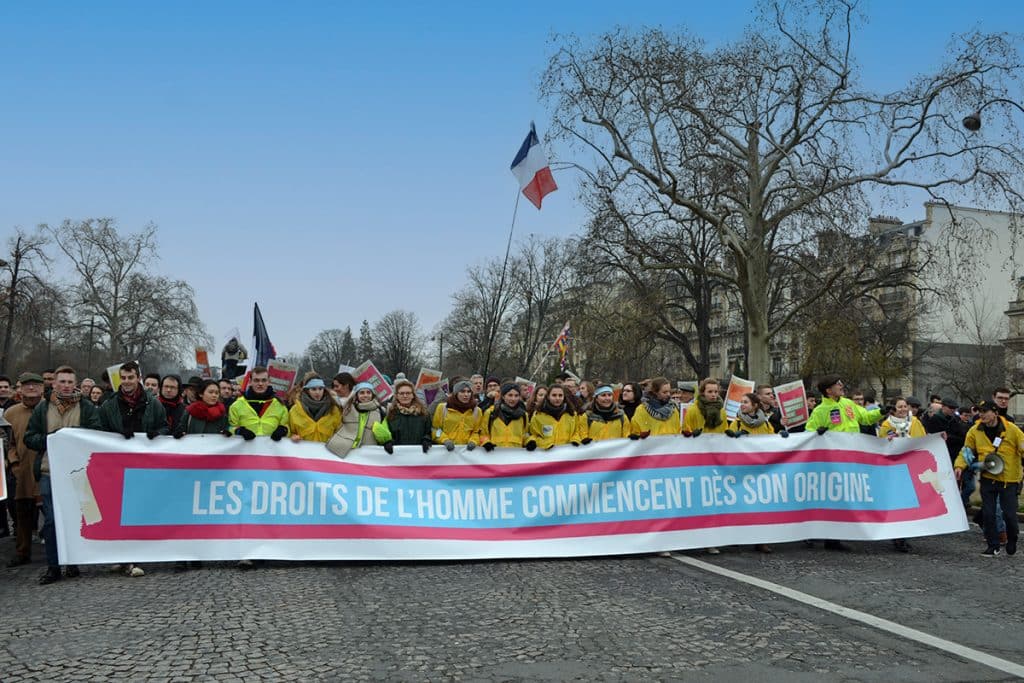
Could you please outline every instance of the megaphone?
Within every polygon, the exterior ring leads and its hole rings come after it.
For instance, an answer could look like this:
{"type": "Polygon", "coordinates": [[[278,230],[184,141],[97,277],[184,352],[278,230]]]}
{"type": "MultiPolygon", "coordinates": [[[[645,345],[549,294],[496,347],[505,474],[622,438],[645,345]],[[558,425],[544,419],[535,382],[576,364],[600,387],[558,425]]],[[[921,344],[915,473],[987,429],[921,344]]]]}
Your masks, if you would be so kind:
{"type": "Polygon", "coordinates": [[[1005,467],[1005,463],[1001,456],[995,454],[991,454],[985,457],[982,468],[986,472],[995,475],[1002,473],[1005,467]]]}

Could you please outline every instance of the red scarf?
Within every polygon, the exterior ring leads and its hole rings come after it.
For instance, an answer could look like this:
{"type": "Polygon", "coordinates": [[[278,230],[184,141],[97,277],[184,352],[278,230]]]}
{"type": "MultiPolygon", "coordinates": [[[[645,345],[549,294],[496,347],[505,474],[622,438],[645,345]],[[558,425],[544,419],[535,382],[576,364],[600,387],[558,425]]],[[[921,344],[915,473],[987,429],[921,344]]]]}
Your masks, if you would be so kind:
{"type": "Polygon", "coordinates": [[[186,411],[194,418],[201,421],[210,422],[218,420],[224,416],[226,412],[226,407],[223,403],[219,402],[213,405],[209,405],[200,400],[192,403],[186,406],[186,411]]]}

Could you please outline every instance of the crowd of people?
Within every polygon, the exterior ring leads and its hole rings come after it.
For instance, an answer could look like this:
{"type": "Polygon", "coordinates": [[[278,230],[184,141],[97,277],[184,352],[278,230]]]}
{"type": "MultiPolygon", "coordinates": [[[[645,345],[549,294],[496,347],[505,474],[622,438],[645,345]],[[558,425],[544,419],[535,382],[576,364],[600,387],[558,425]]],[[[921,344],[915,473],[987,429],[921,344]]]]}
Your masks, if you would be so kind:
{"type": "MultiPolygon", "coordinates": [[[[23,372],[14,383],[0,375],[0,406],[7,464],[8,506],[0,508],[0,535],[9,535],[8,514],[13,518],[16,551],[8,566],[28,564],[40,509],[47,568],[39,580],[43,585],[80,574],[76,566],[59,567],[46,436],[68,426],[113,432],[127,438],[188,438],[198,435],[319,442],[341,459],[360,446],[378,445],[391,455],[395,446],[419,446],[424,453],[433,448],[491,451],[511,447],[534,451],[569,445],[581,448],[595,441],[668,435],[696,438],[704,434],[723,434],[732,438],[782,436],[799,431],[859,432],[885,439],[913,438],[935,433],[944,437],[966,507],[976,487],[983,501],[978,519],[986,537],[985,555],[1015,554],[1018,535],[1017,497],[1021,488],[1024,435],[1007,413],[1010,390],[996,387],[990,400],[967,406],[933,395],[926,404],[913,397],[895,397],[880,406],[871,390],[847,392],[839,376],[824,376],[807,395],[808,420],[802,425],[789,424],[780,412],[772,386],[762,385],[743,397],[735,419],[727,417],[721,382],[712,378],[674,384],[662,376],[638,382],[581,381],[569,373],[560,374],[550,386],[529,386],[479,374],[451,379],[449,392],[440,394],[428,405],[422,392],[401,373],[390,385],[388,400],[381,402],[374,387],[342,372],[327,381],[315,373],[307,373],[284,398],[274,392],[266,367],[252,367],[243,390],[235,379],[218,380],[141,374],[137,363],[120,365],[117,390],[102,386],[65,365],[39,374],[23,372]],[[1001,466],[991,466],[996,455],[1001,466]]],[[[140,565],[118,566],[127,576],[144,576],[140,565]]],[[[906,540],[897,539],[893,546],[902,553],[911,550],[906,540]]],[[[838,540],[825,540],[827,549],[846,550],[838,540]]],[[[179,561],[176,572],[190,566],[179,561]]]]}

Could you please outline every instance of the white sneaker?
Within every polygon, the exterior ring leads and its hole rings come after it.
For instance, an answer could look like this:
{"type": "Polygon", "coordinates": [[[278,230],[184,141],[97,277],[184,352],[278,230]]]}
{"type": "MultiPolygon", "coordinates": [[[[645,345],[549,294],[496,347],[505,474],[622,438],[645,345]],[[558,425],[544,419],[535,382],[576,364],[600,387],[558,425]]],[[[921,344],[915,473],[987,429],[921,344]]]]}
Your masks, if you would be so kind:
{"type": "Polygon", "coordinates": [[[710,555],[719,555],[721,551],[716,547],[709,547],[705,549],[706,553],[710,555]]]}
{"type": "Polygon", "coordinates": [[[672,557],[672,553],[669,551],[663,551],[665,552],[660,552],[659,555],[661,557],[672,557]]]}
{"type": "Polygon", "coordinates": [[[129,565],[125,572],[126,576],[133,577],[140,577],[145,575],[144,571],[141,567],[134,565],[129,565]]]}

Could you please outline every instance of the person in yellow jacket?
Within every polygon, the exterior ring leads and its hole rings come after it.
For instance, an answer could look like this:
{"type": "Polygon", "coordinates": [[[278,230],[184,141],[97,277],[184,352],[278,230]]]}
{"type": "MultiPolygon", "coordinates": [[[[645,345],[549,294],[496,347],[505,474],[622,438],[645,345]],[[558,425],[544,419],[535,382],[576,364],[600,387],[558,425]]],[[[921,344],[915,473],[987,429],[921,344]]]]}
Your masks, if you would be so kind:
{"type": "Polygon", "coordinates": [[[550,387],[543,403],[530,420],[529,427],[529,435],[526,445],[527,451],[538,447],[545,450],[560,445],[571,444],[577,447],[583,442],[589,443],[591,439],[586,434],[586,423],[577,413],[573,405],[567,400],[564,388],[558,384],[550,387]]]}
{"type": "Polygon", "coordinates": [[[687,409],[684,418],[682,432],[696,437],[703,433],[725,433],[729,426],[724,403],[720,395],[720,385],[718,381],[712,378],[705,378],[699,384],[697,397],[693,404],[687,409]]]}
{"type": "Polygon", "coordinates": [[[615,401],[613,387],[605,385],[596,389],[590,408],[582,418],[585,422],[587,430],[587,436],[589,440],[597,441],[629,437],[631,432],[631,422],[625,413],[615,401]]]}
{"type": "Polygon", "coordinates": [[[737,418],[730,424],[730,430],[737,435],[745,434],[754,435],[773,435],[775,431],[761,406],[760,397],[755,393],[746,393],[741,401],[740,408],[737,414],[737,418]]]}
{"type": "Polygon", "coordinates": [[[287,409],[276,397],[273,389],[270,385],[267,367],[257,366],[251,371],[249,384],[244,394],[236,399],[231,405],[228,414],[229,427],[236,435],[240,435],[247,441],[259,436],[270,436],[272,440],[278,441],[289,434],[289,414],[287,409]]]}
{"type": "Polygon", "coordinates": [[[481,421],[481,430],[482,447],[489,452],[498,447],[525,447],[528,437],[528,419],[518,385],[513,383],[506,383],[501,386],[497,402],[486,410],[481,421]]]}
{"type": "Polygon", "coordinates": [[[465,445],[468,450],[472,450],[480,443],[480,428],[482,413],[479,408],[470,382],[462,380],[455,383],[452,393],[446,401],[437,405],[432,418],[433,437],[435,443],[444,445],[448,451],[452,451],[456,445],[465,445]]]}
{"type": "Polygon", "coordinates": [[[651,435],[680,435],[680,422],[678,406],[671,400],[671,389],[669,381],[663,377],[658,377],[651,380],[649,390],[636,410],[631,421],[631,429],[630,438],[645,438],[651,435]]]}
{"type": "Polygon", "coordinates": [[[894,412],[885,419],[880,425],[878,431],[879,438],[891,440],[895,438],[912,437],[922,437],[926,435],[926,430],[918,418],[910,413],[910,406],[904,397],[898,397],[894,403],[894,412]]]}
{"type": "Polygon", "coordinates": [[[320,377],[313,377],[304,384],[289,412],[289,420],[292,442],[298,442],[303,440],[326,443],[339,427],[341,422],[341,409],[328,393],[325,382],[320,377]]]}
{"type": "Polygon", "coordinates": [[[983,525],[987,546],[982,555],[995,556],[1000,554],[1001,546],[996,520],[996,506],[998,500],[1006,526],[1006,553],[1011,556],[1016,553],[1019,529],[1016,511],[1022,473],[1022,452],[1024,448],[1024,433],[1014,424],[1001,418],[998,406],[989,400],[978,404],[979,420],[968,430],[963,448],[954,463],[954,471],[959,482],[966,467],[979,468],[983,525]],[[997,456],[1002,460],[1002,468],[986,468],[986,458],[997,456]]]}

